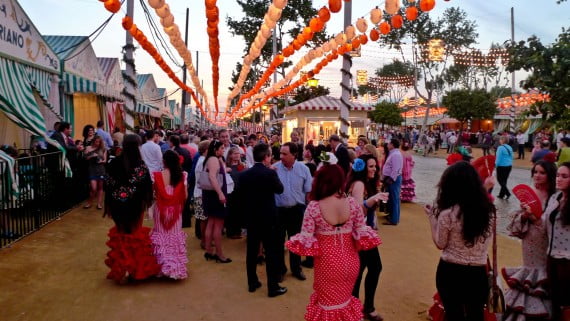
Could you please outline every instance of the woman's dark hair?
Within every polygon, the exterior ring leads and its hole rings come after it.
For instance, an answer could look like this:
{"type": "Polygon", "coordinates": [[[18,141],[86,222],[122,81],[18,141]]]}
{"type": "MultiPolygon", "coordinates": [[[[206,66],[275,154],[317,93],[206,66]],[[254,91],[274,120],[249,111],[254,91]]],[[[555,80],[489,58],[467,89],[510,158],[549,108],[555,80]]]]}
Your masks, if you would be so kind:
{"type": "Polygon", "coordinates": [[[375,195],[377,192],[377,188],[380,177],[379,174],[379,166],[378,162],[374,156],[366,154],[357,157],[363,160],[365,165],[364,169],[358,172],[351,170],[348,176],[348,179],[345,188],[345,192],[349,192],[350,189],[354,182],[359,181],[363,183],[365,187],[366,193],[369,196],[375,195]],[[376,172],[374,178],[370,179],[368,177],[367,161],[371,159],[376,162],[376,172]]]}
{"type": "Polygon", "coordinates": [[[388,143],[384,143],[383,146],[383,156],[384,154],[383,162],[382,167],[386,161],[388,157],[389,153],[388,143]]]}
{"type": "Polygon", "coordinates": [[[208,149],[204,162],[204,167],[210,157],[216,157],[215,153],[223,144],[222,142],[216,139],[211,141],[209,147],[208,145],[208,149]]]}
{"type": "Polygon", "coordinates": [[[129,134],[124,137],[123,144],[123,150],[121,155],[123,156],[123,164],[125,172],[125,175],[130,175],[134,169],[142,164],[143,162],[140,152],[139,147],[141,143],[141,139],[139,135],[133,134],[129,134]]]}
{"type": "Polygon", "coordinates": [[[313,156],[313,158],[316,164],[318,165],[321,161],[319,157],[321,155],[322,151],[327,151],[327,147],[325,146],[326,145],[320,144],[316,146],[313,156]]]}
{"type": "Polygon", "coordinates": [[[458,218],[462,218],[463,222],[463,238],[467,246],[471,247],[477,242],[480,237],[489,237],[492,215],[495,215],[495,207],[490,200],[487,192],[484,188],[479,175],[470,163],[463,161],[459,161],[446,169],[442,175],[438,187],[438,191],[435,211],[436,217],[444,210],[449,209],[456,205],[459,206],[458,218]]]}
{"type": "Polygon", "coordinates": [[[534,164],[534,165],[531,170],[531,178],[533,177],[536,171],[536,167],[539,166],[543,168],[547,175],[548,185],[548,198],[556,192],[556,175],[557,169],[556,165],[552,162],[548,162],[543,160],[541,160],[534,164]]]}
{"type": "MultiPolygon", "coordinates": [[[[560,212],[562,220],[563,225],[570,225],[570,203],[567,199],[565,203],[565,204],[560,210],[560,212]]],[[[560,165],[560,167],[565,167],[569,169],[570,171],[570,162],[565,162],[560,165]]],[[[566,191],[561,191],[566,194],[567,198],[570,194],[570,184],[566,191]]]]}
{"type": "Polygon", "coordinates": [[[343,194],[343,185],[345,180],[345,176],[344,172],[341,167],[335,164],[336,165],[323,165],[320,169],[316,171],[312,184],[312,188],[309,196],[310,200],[314,200],[318,201],[335,194],[340,198],[343,194]]]}
{"type": "Polygon", "coordinates": [[[305,146],[305,150],[308,150],[310,152],[312,160],[313,159],[314,159],[318,157],[319,156],[314,153],[316,153],[316,149],[314,145],[312,144],[308,144],[305,146]]]}
{"type": "Polygon", "coordinates": [[[84,139],[87,139],[90,128],[91,129],[95,130],[94,126],[89,124],[84,126],[82,134],[83,134],[84,139]]]}
{"type": "Polygon", "coordinates": [[[163,154],[163,159],[165,167],[170,170],[170,186],[177,186],[180,181],[182,180],[183,176],[182,170],[180,162],[180,158],[178,153],[172,150],[168,150],[163,154]]]}

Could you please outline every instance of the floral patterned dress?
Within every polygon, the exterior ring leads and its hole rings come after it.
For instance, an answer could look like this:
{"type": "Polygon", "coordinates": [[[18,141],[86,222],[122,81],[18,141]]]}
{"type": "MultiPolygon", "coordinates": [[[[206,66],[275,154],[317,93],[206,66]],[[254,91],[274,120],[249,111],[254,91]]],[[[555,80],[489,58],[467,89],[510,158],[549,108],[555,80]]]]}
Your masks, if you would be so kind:
{"type": "Polygon", "coordinates": [[[415,193],[415,183],[412,177],[412,172],[414,164],[413,156],[408,153],[404,154],[402,173],[401,200],[405,202],[412,202],[415,198],[416,194],[415,193]]]}
{"type": "Polygon", "coordinates": [[[334,226],[326,222],[323,218],[318,201],[310,202],[305,212],[301,234],[300,232],[285,243],[289,250],[299,255],[311,256],[315,258],[313,291],[305,315],[305,320],[314,321],[334,320],[339,321],[360,321],[363,317],[361,302],[352,295],[352,290],[359,272],[359,260],[358,251],[370,249],[380,245],[381,241],[376,232],[365,224],[365,217],[362,212],[362,208],[353,198],[349,196],[350,214],[349,218],[345,223],[334,226]]]}
{"type": "Polygon", "coordinates": [[[163,178],[162,172],[153,172],[155,184],[154,183],[155,194],[157,198],[153,217],[154,225],[150,237],[152,241],[154,253],[158,262],[161,266],[161,275],[174,279],[184,279],[188,277],[186,265],[188,261],[186,249],[186,241],[187,235],[182,229],[182,212],[185,201],[185,191],[187,188],[187,173],[183,172],[183,177],[176,187],[169,185],[165,185],[163,178]]]}
{"type": "Polygon", "coordinates": [[[505,300],[507,307],[504,320],[509,321],[540,320],[549,320],[551,313],[551,303],[548,297],[547,284],[547,272],[546,268],[548,240],[546,230],[545,214],[535,224],[528,221],[523,221],[521,214],[523,212],[518,212],[511,223],[508,227],[511,235],[522,239],[523,265],[519,267],[505,268],[502,269],[502,274],[509,287],[505,293],[505,300]]]}

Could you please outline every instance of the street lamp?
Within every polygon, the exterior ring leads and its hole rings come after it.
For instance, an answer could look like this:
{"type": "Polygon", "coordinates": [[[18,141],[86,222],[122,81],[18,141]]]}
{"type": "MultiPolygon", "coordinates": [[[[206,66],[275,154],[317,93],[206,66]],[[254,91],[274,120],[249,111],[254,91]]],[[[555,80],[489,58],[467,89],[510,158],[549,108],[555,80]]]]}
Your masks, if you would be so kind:
{"type": "Polygon", "coordinates": [[[310,78],[312,79],[307,80],[307,85],[312,88],[316,88],[318,85],[319,79],[314,78],[310,78]]]}

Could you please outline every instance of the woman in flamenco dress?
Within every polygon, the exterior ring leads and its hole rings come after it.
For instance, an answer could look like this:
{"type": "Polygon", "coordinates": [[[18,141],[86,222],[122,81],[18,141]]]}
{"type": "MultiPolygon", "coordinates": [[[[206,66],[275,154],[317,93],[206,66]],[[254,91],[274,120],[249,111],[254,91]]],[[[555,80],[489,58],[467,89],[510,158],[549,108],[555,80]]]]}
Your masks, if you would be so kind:
{"type": "Polygon", "coordinates": [[[363,319],[362,303],[352,295],[352,290],[359,272],[359,260],[358,251],[370,249],[378,246],[381,242],[376,232],[366,225],[362,205],[357,203],[352,197],[346,197],[343,192],[345,177],[343,170],[336,164],[323,166],[315,173],[311,194],[311,200],[305,212],[301,233],[292,237],[286,244],[289,250],[299,255],[314,256],[314,276],[313,291],[305,315],[305,320],[314,321],[334,320],[339,321],[359,321],[363,319]]]}
{"type": "Polygon", "coordinates": [[[150,228],[142,226],[144,213],[152,203],[153,197],[152,184],[149,171],[143,161],[139,151],[140,139],[139,135],[126,135],[123,142],[123,152],[109,163],[105,186],[105,214],[111,217],[115,223],[108,233],[109,237],[107,244],[110,248],[105,263],[111,270],[106,277],[122,284],[132,280],[141,280],[157,275],[161,270],[153,254],[153,250],[149,234],[150,228]]]}
{"type": "Polygon", "coordinates": [[[154,221],[154,226],[151,234],[151,238],[156,258],[161,267],[160,275],[175,279],[183,279],[187,278],[187,269],[186,265],[188,261],[186,253],[186,234],[182,229],[182,211],[188,194],[187,183],[187,173],[181,169],[179,154],[172,150],[168,150],[163,154],[164,170],[161,172],[154,172],[154,187],[156,198],[154,221]]]}
{"type": "MultiPolygon", "coordinates": [[[[548,240],[546,230],[546,214],[536,219],[526,206],[517,212],[508,227],[511,235],[522,239],[523,265],[518,267],[502,268],[502,274],[509,287],[505,294],[505,300],[508,309],[504,315],[504,321],[545,320],[550,320],[552,307],[547,288],[547,254],[548,240]]],[[[533,182],[533,188],[541,201],[542,208],[545,209],[548,199],[555,193],[556,167],[553,162],[545,161],[539,161],[532,167],[531,174],[533,182]]]]}
{"type": "Polygon", "coordinates": [[[412,154],[410,152],[410,146],[409,142],[405,141],[402,146],[403,154],[402,182],[401,193],[401,202],[412,202],[415,198],[415,183],[412,177],[412,171],[414,166],[414,162],[412,154]]]}

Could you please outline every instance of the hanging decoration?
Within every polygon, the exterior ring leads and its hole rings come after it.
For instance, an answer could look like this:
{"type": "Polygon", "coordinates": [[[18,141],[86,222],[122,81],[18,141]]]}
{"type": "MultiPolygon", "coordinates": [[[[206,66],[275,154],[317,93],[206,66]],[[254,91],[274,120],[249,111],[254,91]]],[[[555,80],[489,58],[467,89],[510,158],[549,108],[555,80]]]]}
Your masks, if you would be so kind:
{"type": "Polygon", "coordinates": [[[491,67],[499,65],[503,65],[504,66],[508,64],[510,56],[506,49],[502,48],[491,48],[487,54],[483,54],[480,50],[474,50],[462,52],[454,54],[454,63],[458,65],[472,66],[477,67],[491,67]]]}
{"type": "Polygon", "coordinates": [[[391,29],[391,27],[389,23],[385,21],[379,25],[379,29],[382,34],[385,35],[389,33],[391,29]]]}
{"type": "Polygon", "coordinates": [[[215,117],[217,117],[219,110],[218,102],[219,72],[219,68],[220,46],[218,37],[219,33],[218,27],[219,21],[219,10],[216,4],[216,0],[206,0],[205,3],[206,7],[207,29],[207,33],[209,37],[209,50],[212,61],[212,71],[213,93],[215,112],[215,117]]]}
{"type": "Polygon", "coordinates": [[[403,23],[403,19],[401,15],[395,14],[397,15],[392,16],[391,19],[391,23],[394,28],[398,29],[402,27],[403,23]]]}
{"type": "Polygon", "coordinates": [[[154,9],[156,13],[160,18],[160,22],[164,31],[168,36],[171,44],[177,51],[179,55],[184,61],[187,70],[189,74],[189,77],[196,90],[204,99],[204,104],[207,110],[209,109],[209,103],[208,96],[203,88],[200,80],[198,77],[192,61],[192,56],[181,36],[179,29],[175,22],[174,16],[170,12],[168,5],[164,0],[148,0],[148,5],[154,9]]]}
{"type": "Polygon", "coordinates": [[[370,21],[375,25],[377,25],[381,20],[383,15],[382,10],[377,7],[373,9],[372,9],[370,13],[370,21]]]}
{"type": "Polygon", "coordinates": [[[418,15],[418,11],[416,7],[414,6],[409,6],[411,7],[406,8],[405,12],[407,20],[412,21],[416,20],[418,15]]]}
{"type": "Polygon", "coordinates": [[[513,106],[513,100],[514,102],[514,107],[527,107],[532,105],[536,103],[549,102],[550,100],[550,96],[548,93],[532,92],[527,93],[519,94],[516,95],[499,98],[496,100],[496,104],[497,104],[499,108],[504,109],[509,108],[513,106]]]}
{"type": "Polygon", "coordinates": [[[120,9],[122,4],[121,4],[120,0],[108,0],[104,1],[104,7],[109,11],[114,14],[118,12],[120,9]]]}
{"type": "Polygon", "coordinates": [[[385,10],[387,14],[392,15],[396,14],[399,11],[400,7],[400,0],[385,0],[385,10]]]}
{"type": "Polygon", "coordinates": [[[440,62],[444,60],[444,56],[446,52],[445,47],[444,41],[441,39],[431,39],[428,41],[427,48],[428,50],[427,55],[428,53],[427,60],[429,61],[440,62]]]}
{"type": "Polygon", "coordinates": [[[329,8],[331,12],[335,13],[339,12],[342,8],[342,0],[329,0],[329,8]]]}
{"type": "Polygon", "coordinates": [[[430,11],[435,7],[435,0],[420,0],[420,9],[425,12],[430,11]]]}

